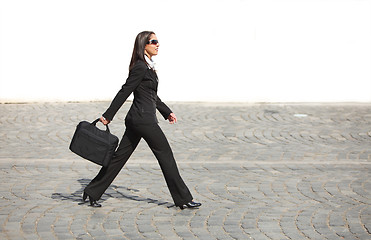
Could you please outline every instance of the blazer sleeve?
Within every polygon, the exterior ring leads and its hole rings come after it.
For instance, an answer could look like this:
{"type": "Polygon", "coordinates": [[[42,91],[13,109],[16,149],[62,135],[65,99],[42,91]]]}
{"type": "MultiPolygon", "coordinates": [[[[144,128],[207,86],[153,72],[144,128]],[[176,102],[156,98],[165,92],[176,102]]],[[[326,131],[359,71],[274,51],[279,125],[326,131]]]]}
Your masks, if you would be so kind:
{"type": "Polygon", "coordinates": [[[114,117],[117,112],[121,107],[130,95],[137,87],[140,83],[144,77],[145,73],[148,68],[144,62],[139,61],[136,64],[133,68],[129,73],[129,75],[125,83],[115,96],[110,105],[103,115],[106,119],[111,121],[114,117]]]}
{"type": "Polygon", "coordinates": [[[172,111],[165,103],[161,101],[161,100],[157,95],[156,107],[164,118],[166,120],[167,120],[169,116],[172,112],[172,111]]]}

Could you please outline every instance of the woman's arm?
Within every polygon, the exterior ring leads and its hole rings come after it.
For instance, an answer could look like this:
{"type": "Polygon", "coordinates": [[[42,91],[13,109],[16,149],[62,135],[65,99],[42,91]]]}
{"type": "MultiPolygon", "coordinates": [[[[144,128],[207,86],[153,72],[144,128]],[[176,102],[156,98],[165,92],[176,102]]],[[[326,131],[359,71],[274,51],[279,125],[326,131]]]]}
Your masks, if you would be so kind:
{"type": "Polygon", "coordinates": [[[125,83],[112,101],[109,107],[103,115],[104,118],[109,122],[110,122],[126,100],[141,82],[148,68],[144,62],[140,61],[136,63],[136,64],[133,68],[129,73],[129,75],[125,83]]]}
{"type": "Polygon", "coordinates": [[[161,100],[158,96],[156,104],[157,108],[160,112],[164,118],[165,120],[169,120],[170,123],[173,124],[177,122],[177,119],[175,115],[169,107],[163,102],[161,100]]]}
{"type": "Polygon", "coordinates": [[[161,101],[161,100],[157,95],[156,107],[164,118],[166,121],[168,118],[170,122],[170,115],[172,112],[172,111],[165,103],[161,101]]]}

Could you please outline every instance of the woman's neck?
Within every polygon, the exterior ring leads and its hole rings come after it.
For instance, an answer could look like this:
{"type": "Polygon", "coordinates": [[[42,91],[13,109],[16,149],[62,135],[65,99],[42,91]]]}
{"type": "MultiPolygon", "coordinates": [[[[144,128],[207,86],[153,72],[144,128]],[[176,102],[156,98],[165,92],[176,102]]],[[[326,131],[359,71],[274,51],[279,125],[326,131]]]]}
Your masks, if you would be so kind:
{"type": "Polygon", "coordinates": [[[145,51],[145,56],[147,56],[151,61],[152,56],[151,56],[146,52],[145,51]]]}

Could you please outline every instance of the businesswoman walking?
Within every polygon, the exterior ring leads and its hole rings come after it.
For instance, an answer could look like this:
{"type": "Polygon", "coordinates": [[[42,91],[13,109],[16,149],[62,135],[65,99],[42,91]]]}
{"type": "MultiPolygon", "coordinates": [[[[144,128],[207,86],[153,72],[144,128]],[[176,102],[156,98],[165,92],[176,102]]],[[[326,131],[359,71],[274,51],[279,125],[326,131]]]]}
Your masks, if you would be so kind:
{"type": "Polygon", "coordinates": [[[134,99],[125,119],[126,130],[109,166],[101,168],[100,172],[86,187],[83,194],[83,202],[89,197],[90,206],[95,207],[101,207],[98,201],[123,167],[137,146],[142,137],[145,140],[156,157],[159,163],[175,205],[182,209],[187,208],[201,207],[201,203],[194,202],[191,194],[188,188],[180,176],[172,151],[168,142],[158,123],[156,116],[156,108],[166,120],[167,119],[171,124],[176,123],[177,119],[175,115],[166,104],[165,105],[157,95],[158,79],[153,65],[152,57],[158,54],[159,43],[154,32],[145,31],[138,34],[136,38],[129,68],[129,75],[125,83],[114,98],[109,107],[102,115],[100,121],[105,125],[110,123],[117,112],[132,92],[134,93],[134,99]]]}

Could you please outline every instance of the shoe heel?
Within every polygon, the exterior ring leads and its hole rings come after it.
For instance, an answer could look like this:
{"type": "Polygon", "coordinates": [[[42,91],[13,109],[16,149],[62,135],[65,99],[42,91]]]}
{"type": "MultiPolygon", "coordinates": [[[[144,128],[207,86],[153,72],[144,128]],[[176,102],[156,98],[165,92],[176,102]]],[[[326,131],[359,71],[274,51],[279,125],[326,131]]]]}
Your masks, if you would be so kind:
{"type": "Polygon", "coordinates": [[[89,196],[89,200],[91,208],[92,207],[102,207],[102,205],[96,202],[98,201],[94,200],[89,196]]]}
{"type": "Polygon", "coordinates": [[[84,192],[83,193],[83,197],[82,198],[83,202],[87,202],[86,201],[88,195],[84,192]]]}

